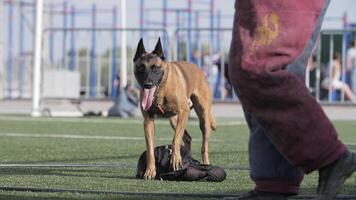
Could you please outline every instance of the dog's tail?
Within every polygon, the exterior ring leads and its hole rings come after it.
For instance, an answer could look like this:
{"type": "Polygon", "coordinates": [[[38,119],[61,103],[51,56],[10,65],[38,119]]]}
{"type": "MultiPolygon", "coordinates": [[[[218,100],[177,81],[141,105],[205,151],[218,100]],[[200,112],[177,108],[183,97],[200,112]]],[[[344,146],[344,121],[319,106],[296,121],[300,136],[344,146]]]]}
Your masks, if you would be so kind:
{"type": "Polygon", "coordinates": [[[215,118],[211,112],[210,114],[210,126],[213,131],[215,131],[217,127],[216,121],[215,118]]]}

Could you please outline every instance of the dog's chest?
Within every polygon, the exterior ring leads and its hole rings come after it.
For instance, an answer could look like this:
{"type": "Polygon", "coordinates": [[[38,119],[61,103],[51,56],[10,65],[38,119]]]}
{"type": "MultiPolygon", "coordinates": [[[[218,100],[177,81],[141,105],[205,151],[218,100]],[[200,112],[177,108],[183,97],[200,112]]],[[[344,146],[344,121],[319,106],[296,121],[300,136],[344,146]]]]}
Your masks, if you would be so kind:
{"type": "Polygon", "coordinates": [[[157,97],[153,105],[149,111],[149,114],[152,116],[167,117],[171,117],[177,115],[178,112],[177,105],[176,105],[166,97],[162,96],[164,97],[157,97]]]}

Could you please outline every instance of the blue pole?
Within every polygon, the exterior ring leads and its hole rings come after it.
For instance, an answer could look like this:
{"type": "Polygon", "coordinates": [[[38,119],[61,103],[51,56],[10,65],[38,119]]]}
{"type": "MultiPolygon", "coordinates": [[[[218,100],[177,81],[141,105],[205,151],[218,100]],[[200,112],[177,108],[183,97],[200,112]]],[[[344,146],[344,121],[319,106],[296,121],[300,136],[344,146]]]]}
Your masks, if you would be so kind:
{"type": "MultiPolygon", "coordinates": [[[[49,49],[50,63],[53,64],[55,59],[54,56],[54,36],[55,34],[52,30],[50,33],[49,41],[50,39],[49,44],[49,49]]],[[[54,27],[54,6],[51,2],[50,7],[50,12],[49,10],[50,14],[49,14],[50,16],[50,27],[54,27]]]]}
{"type": "MultiPolygon", "coordinates": [[[[200,33],[201,32],[197,31],[195,33],[195,48],[198,49],[198,45],[200,37],[200,33]]],[[[195,28],[199,28],[199,11],[195,11],[195,28]]]]}
{"type": "MultiPolygon", "coordinates": [[[[215,87],[214,96],[216,98],[223,98],[222,93],[222,88],[225,83],[225,81],[222,73],[225,72],[224,68],[225,64],[222,61],[224,60],[220,59],[221,67],[219,72],[218,73],[217,78],[217,82],[215,87]]],[[[215,43],[215,49],[220,55],[220,33],[222,32],[218,31],[216,32],[215,43]]],[[[217,11],[216,22],[216,26],[220,31],[221,25],[221,11],[219,10],[217,11]]]]}
{"type": "Polygon", "coordinates": [[[96,33],[94,29],[96,28],[96,4],[93,4],[92,7],[92,29],[93,27],[92,36],[91,52],[90,57],[91,57],[90,70],[90,97],[92,98],[96,96],[97,82],[96,60],[96,33]]]}
{"type": "MultiPolygon", "coordinates": [[[[195,47],[194,47],[196,54],[193,55],[195,55],[194,59],[195,64],[196,64],[200,67],[202,66],[200,56],[201,53],[200,48],[200,33],[201,32],[197,31],[195,33],[195,47]]],[[[195,11],[195,27],[198,28],[199,28],[199,11],[195,11]]]]}
{"type": "MultiPolygon", "coordinates": [[[[66,42],[67,32],[65,29],[63,32],[62,50],[62,63],[64,69],[66,66],[66,42]]],[[[65,0],[63,3],[63,28],[66,29],[67,27],[67,3],[65,0]]]]}
{"type": "Polygon", "coordinates": [[[23,1],[19,1],[20,5],[19,6],[20,10],[19,14],[20,12],[19,35],[19,73],[18,77],[19,81],[19,97],[22,97],[23,93],[24,74],[24,50],[25,36],[24,31],[25,23],[24,25],[25,20],[23,10],[23,1]]]}
{"type": "MultiPolygon", "coordinates": [[[[176,29],[179,29],[181,25],[180,24],[180,10],[176,10],[176,29]]],[[[178,32],[177,36],[177,40],[176,42],[177,46],[177,50],[176,48],[177,52],[177,57],[179,60],[180,56],[179,58],[180,49],[179,46],[180,48],[180,36],[178,32]]]]}
{"type": "Polygon", "coordinates": [[[186,58],[189,62],[191,61],[192,49],[192,35],[191,31],[192,27],[192,0],[188,0],[188,38],[187,43],[189,44],[185,44],[188,46],[187,58],[186,58]]]}
{"type": "Polygon", "coordinates": [[[211,48],[213,52],[210,53],[214,53],[215,50],[214,45],[214,30],[213,32],[214,26],[214,14],[215,10],[214,12],[215,9],[214,0],[211,0],[210,3],[210,29],[211,27],[210,38],[212,47],[211,48]]]}
{"type": "Polygon", "coordinates": [[[144,30],[143,32],[144,24],[144,0],[140,0],[140,20],[139,22],[141,31],[140,29],[140,37],[143,38],[144,36],[144,30]]]}
{"type": "Polygon", "coordinates": [[[75,11],[76,13],[75,8],[72,4],[71,9],[71,42],[70,58],[69,69],[72,71],[74,71],[76,67],[75,64],[75,57],[76,59],[75,50],[75,11]]]}
{"type": "Polygon", "coordinates": [[[168,8],[167,0],[163,0],[162,13],[163,14],[162,25],[164,29],[167,27],[167,6],[168,8]]]}
{"type": "Polygon", "coordinates": [[[12,97],[12,90],[13,72],[13,63],[13,25],[14,17],[13,12],[14,14],[13,1],[11,0],[9,0],[8,15],[8,54],[7,79],[8,85],[7,84],[8,95],[7,93],[9,99],[10,98],[12,97]]]}
{"type": "MultiPolygon", "coordinates": [[[[117,33],[118,32],[114,31],[112,33],[112,43],[113,47],[112,54],[112,66],[111,89],[111,95],[114,99],[116,97],[117,93],[117,88],[114,83],[116,78],[118,75],[118,63],[117,59],[118,55],[117,48],[117,33]]],[[[113,28],[117,28],[117,8],[115,5],[113,8],[112,24],[113,28]]]]}
{"type": "Polygon", "coordinates": [[[220,32],[221,26],[221,12],[219,9],[217,12],[217,29],[218,27],[219,31],[217,31],[217,36],[215,42],[215,46],[217,49],[217,51],[220,51],[221,47],[220,43],[221,35],[221,30],[220,32]]]}
{"type": "Polygon", "coordinates": [[[180,15],[181,11],[180,10],[176,10],[176,28],[179,29],[181,25],[180,24],[180,15]]]}
{"type": "MultiPolygon", "coordinates": [[[[167,13],[168,6],[168,2],[167,0],[163,0],[163,19],[162,23],[164,31],[165,30],[167,30],[167,22],[168,18],[167,13]]],[[[167,47],[168,46],[167,41],[168,41],[167,37],[164,33],[163,31],[162,35],[163,33],[163,47],[167,47]]],[[[167,48],[164,48],[164,53],[167,58],[167,48]]]]}

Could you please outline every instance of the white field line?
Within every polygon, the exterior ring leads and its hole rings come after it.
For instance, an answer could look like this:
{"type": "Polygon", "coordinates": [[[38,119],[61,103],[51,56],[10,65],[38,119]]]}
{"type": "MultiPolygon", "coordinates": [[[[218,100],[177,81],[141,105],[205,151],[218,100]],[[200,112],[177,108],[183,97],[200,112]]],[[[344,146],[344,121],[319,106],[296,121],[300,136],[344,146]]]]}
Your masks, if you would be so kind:
{"type": "Polygon", "coordinates": [[[110,168],[116,168],[129,167],[133,167],[128,164],[88,164],[75,164],[57,163],[52,163],[34,164],[29,164],[23,163],[25,164],[0,164],[0,168],[15,167],[19,167],[19,168],[23,167],[27,168],[28,167],[40,168],[41,167],[47,168],[48,167],[60,168],[65,167],[91,167],[110,168]]]}
{"type": "MultiPolygon", "coordinates": [[[[103,140],[128,140],[139,141],[143,141],[146,139],[142,136],[143,137],[136,137],[116,136],[98,136],[86,135],[82,135],[54,134],[44,134],[24,133],[0,133],[0,137],[11,137],[32,138],[49,138],[70,139],[82,139],[103,140]]],[[[155,138],[155,140],[160,141],[172,141],[172,138],[155,138]]],[[[210,141],[215,142],[221,142],[222,140],[215,139],[211,138],[210,141]]],[[[202,141],[202,139],[195,138],[194,141],[202,141]]]]}
{"type": "Polygon", "coordinates": [[[345,145],[352,146],[356,146],[356,143],[344,143],[345,145]]]}
{"type": "MultiPolygon", "coordinates": [[[[34,138],[49,138],[70,139],[83,139],[104,140],[125,140],[142,141],[146,138],[143,137],[137,137],[117,136],[96,136],[86,135],[82,135],[54,134],[44,134],[24,133],[0,133],[0,137],[13,137],[34,138]]],[[[155,140],[162,141],[170,141],[173,139],[171,138],[155,138],[155,140]]],[[[210,138],[210,140],[208,141],[215,142],[223,142],[223,140],[216,139],[210,138]]],[[[344,143],[345,145],[352,146],[356,146],[356,143],[344,143]]],[[[202,139],[198,138],[194,138],[194,141],[202,141],[202,139]]]]}
{"type": "MultiPolygon", "coordinates": [[[[96,123],[125,124],[136,124],[143,125],[143,120],[141,119],[108,119],[106,118],[100,119],[76,118],[38,118],[22,117],[4,116],[0,116],[0,121],[15,121],[24,122],[28,121],[35,122],[58,122],[79,123],[96,123]]],[[[221,122],[217,122],[218,127],[219,126],[235,126],[246,125],[246,122],[243,120],[238,120],[234,121],[230,120],[229,121],[221,122]]],[[[159,125],[169,125],[169,124],[168,120],[156,120],[155,123],[159,125]]],[[[189,121],[188,124],[195,125],[199,125],[199,122],[196,120],[192,121],[189,121]]]]}

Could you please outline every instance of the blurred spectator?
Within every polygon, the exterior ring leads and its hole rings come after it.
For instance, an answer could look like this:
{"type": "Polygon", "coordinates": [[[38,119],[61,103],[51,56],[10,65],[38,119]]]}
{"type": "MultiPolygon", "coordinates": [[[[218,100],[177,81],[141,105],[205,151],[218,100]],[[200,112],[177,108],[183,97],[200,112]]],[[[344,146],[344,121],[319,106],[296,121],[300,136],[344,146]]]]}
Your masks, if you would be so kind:
{"type": "MultiPolygon", "coordinates": [[[[309,58],[307,63],[305,80],[306,84],[306,85],[312,96],[315,96],[316,90],[316,82],[317,64],[315,63],[316,59],[316,56],[313,50],[313,53],[309,58]]],[[[324,69],[322,66],[318,69],[322,70],[319,72],[321,73],[320,76],[321,81],[325,78],[325,74],[322,73],[324,72],[323,69],[324,69]]]]}
{"type": "Polygon", "coordinates": [[[347,98],[356,104],[356,98],[349,86],[345,83],[341,81],[341,54],[337,52],[336,52],[333,57],[333,59],[331,65],[331,75],[330,73],[329,77],[325,78],[322,83],[322,87],[329,90],[329,92],[333,92],[333,90],[343,90],[345,94],[346,98],[347,98]]]}
{"type": "Polygon", "coordinates": [[[217,80],[218,74],[218,68],[216,64],[215,64],[220,55],[216,54],[209,54],[211,53],[207,50],[204,50],[202,54],[203,63],[203,67],[202,69],[206,76],[207,76],[210,88],[210,89],[212,92],[213,97],[215,98],[214,90],[215,90],[218,79],[217,80]]]}
{"type": "Polygon", "coordinates": [[[110,107],[108,111],[102,111],[98,113],[93,112],[91,111],[86,113],[84,116],[95,116],[114,117],[121,117],[123,118],[134,117],[137,109],[138,107],[139,95],[137,90],[131,86],[129,82],[125,88],[120,87],[120,77],[118,77],[114,80],[114,84],[117,90],[116,95],[113,100],[114,104],[114,105],[110,107]]]}
{"type": "Polygon", "coordinates": [[[120,85],[120,79],[121,78],[117,77],[114,84],[115,85],[117,89],[116,96],[114,99],[114,105],[109,109],[108,114],[109,117],[124,117],[122,118],[132,117],[135,115],[137,107],[138,107],[138,93],[135,89],[131,87],[131,84],[126,84],[128,85],[124,88],[123,89],[120,85]]]}
{"type": "MultiPolygon", "coordinates": [[[[192,54],[192,63],[199,65],[201,62],[201,56],[199,51],[197,50],[195,50],[192,54]]],[[[200,66],[198,67],[203,67],[201,66],[200,66]]]]}
{"type": "Polygon", "coordinates": [[[207,50],[203,50],[202,54],[201,56],[199,51],[194,51],[192,55],[192,63],[200,65],[202,61],[202,66],[200,66],[206,76],[207,76],[210,87],[212,94],[215,99],[218,99],[224,96],[226,98],[232,98],[233,94],[232,90],[232,86],[230,82],[228,73],[228,69],[227,56],[223,62],[222,64],[222,57],[219,53],[213,54],[209,54],[211,53],[207,50]],[[222,74],[223,70],[221,69],[224,69],[224,73],[223,77],[222,74]],[[220,86],[224,83],[224,87],[220,86]],[[221,89],[223,88],[223,92],[221,89]]]}
{"type": "Polygon", "coordinates": [[[306,70],[306,75],[305,82],[308,89],[311,90],[310,85],[310,71],[313,71],[315,67],[313,60],[313,56],[310,56],[308,59],[306,70]]]}
{"type": "Polygon", "coordinates": [[[356,92],[356,52],[355,41],[351,41],[349,45],[349,49],[347,51],[347,67],[346,71],[348,79],[349,84],[350,84],[352,89],[355,94],[356,92]]]}
{"type": "Polygon", "coordinates": [[[215,89],[214,94],[216,95],[213,97],[221,97],[222,94],[225,98],[230,99],[233,97],[233,93],[232,86],[230,81],[228,67],[228,63],[226,60],[222,62],[221,55],[216,62],[215,64],[217,65],[218,71],[218,80],[215,89]],[[220,91],[221,89],[220,85],[222,84],[221,76],[222,70],[224,73],[223,77],[224,79],[224,91],[220,91]]]}

